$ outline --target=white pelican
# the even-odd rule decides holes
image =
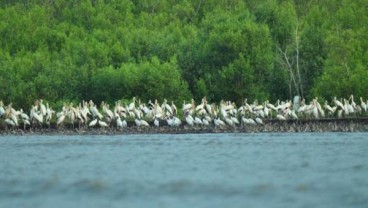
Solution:
[[[148,122],[142,119],[141,121],[140,119],[140,126],[149,127],[149,126]]]
[[[203,117],[202,122],[204,126],[209,126],[209,121],[205,118],[204,119]]]
[[[257,117],[256,116],[255,121],[258,125],[259,124],[263,125],[264,124],[261,118]]]
[[[5,112],[4,105],[3,101],[1,99],[0,104],[0,117],[4,115]]]
[[[118,129],[121,128],[123,128],[123,123],[119,115],[117,115],[116,124]]]
[[[6,124],[11,126],[12,127],[16,126],[15,125],[14,121],[8,118],[7,118],[4,120]]]
[[[194,125],[194,121],[193,117],[189,114],[185,117],[186,122],[189,126],[193,126]]]
[[[199,117],[195,117],[194,120],[194,124],[199,125],[203,125],[203,123],[202,121]]]
[[[226,125],[220,118],[215,118],[214,121],[215,126],[218,127],[222,127]]]
[[[256,125],[257,124],[256,121],[252,120],[254,119],[242,117],[242,121],[244,125],[245,124]]]
[[[367,110],[367,104],[364,102],[362,97],[360,97],[361,104],[362,110],[366,112]]]
[[[87,126],[92,127],[93,127],[97,124],[98,120],[97,118],[93,120],[89,123],[89,125]]]
[[[100,127],[108,127],[108,124],[105,122],[101,120],[99,120],[98,123]]]
[[[279,120],[286,120],[286,119],[283,115],[279,114],[277,114],[276,118]]]
[[[158,118],[154,118],[154,125],[155,127],[159,127],[160,125]]]

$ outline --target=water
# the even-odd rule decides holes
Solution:
[[[368,207],[368,133],[259,133],[257,134],[194,134],[172,135],[132,135],[110,136],[12,136],[0,137],[0,207],[184,207],[318,207]]]

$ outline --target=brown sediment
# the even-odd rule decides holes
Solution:
[[[274,119],[264,120],[264,125],[241,125],[233,127],[228,126],[220,128],[214,126],[204,127],[198,126],[194,127],[190,127],[184,124],[178,127],[170,127],[164,123],[160,128],[154,127],[151,123],[151,127],[138,127],[134,126],[134,122],[129,122],[127,128],[121,129],[117,129],[115,126],[106,128],[102,128],[98,127],[92,128],[85,127],[79,128],[77,124],[73,125],[65,125],[62,127],[57,128],[54,122],[50,126],[44,126],[40,127],[23,129],[22,127],[12,128],[1,125],[0,128],[0,134],[5,135],[28,135],[32,134],[45,135],[108,135],[131,134],[175,134],[198,133],[238,133],[242,132],[246,133],[265,132],[368,132],[368,118],[355,118],[327,119],[314,119],[290,120],[282,121]]]

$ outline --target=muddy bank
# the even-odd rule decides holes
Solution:
[[[368,132],[368,118],[346,118],[342,119],[334,119],[292,120],[280,121],[275,119],[269,120],[264,120],[264,125],[241,125],[232,127],[226,126],[221,128],[213,126],[199,126],[191,127],[184,124],[178,127],[170,127],[164,121],[159,128],[151,126],[149,127],[136,127],[133,122],[128,122],[128,127],[122,129],[118,129],[114,126],[105,128],[97,127],[92,128],[84,127],[79,127],[78,124],[70,124],[57,128],[53,122],[50,126],[40,126],[33,128],[29,127],[25,129],[21,127],[13,128],[9,128],[3,125],[1,126],[0,131],[2,135],[27,135],[31,134],[48,135],[107,135],[130,134],[154,134],[158,133],[165,134],[205,133],[232,133],[243,132],[247,133],[264,132]]]

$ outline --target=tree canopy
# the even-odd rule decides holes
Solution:
[[[0,99],[21,107],[29,106],[36,98],[42,98],[52,103],[76,100],[113,101],[137,96],[144,100],[165,98],[177,101],[193,98],[198,99],[204,96],[213,101],[224,99],[234,100],[239,103],[245,98],[254,99],[289,99],[296,94],[308,98],[317,96],[329,99],[335,96],[367,96],[368,82],[368,0],[349,1],[345,0],[302,1],[294,0],[267,0],[263,1],[249,0],[198,0],[175,1],[170,0],[150,1],[122,0],[81,0],[77,1],[61,0],[3,0],[0,4]]]

